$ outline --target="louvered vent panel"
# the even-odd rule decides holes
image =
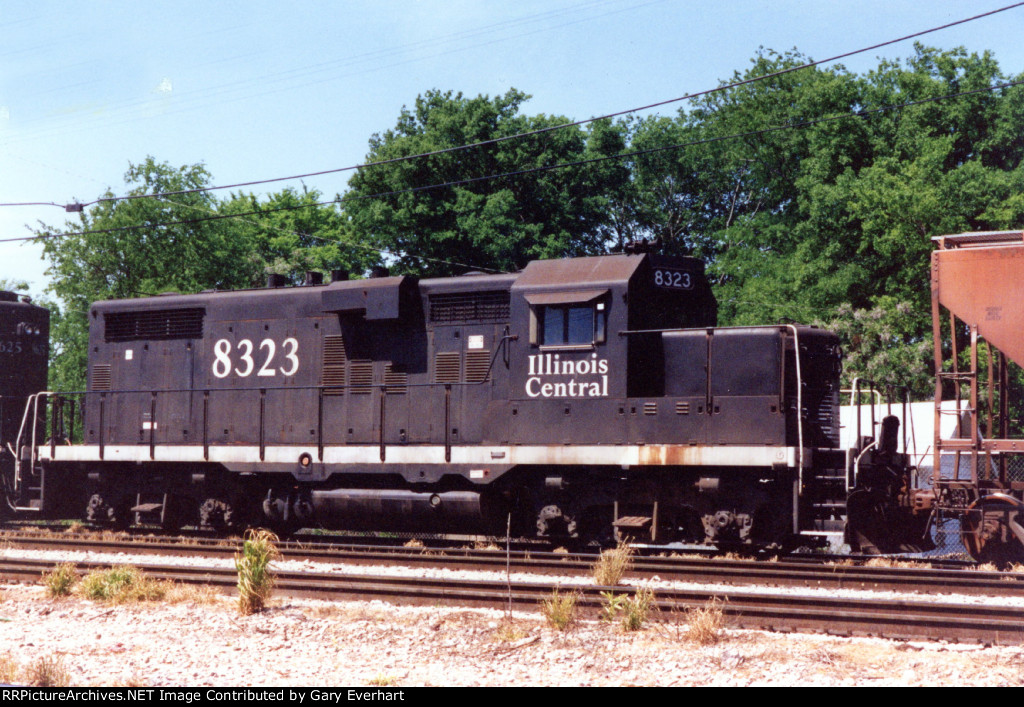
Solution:
[[[459,352],[442,352],[435,355],[435,383],[457,383],[460,379],[460,356]]]
[[[675,407],[677,415],[690,415],[690,406],[688,402],[681,402],[677,401]]]
[[[112,389],[111,385],[112,383],[111,364],[94,364],[92,371],[92,381],[91,390],[98,391],[108,391]]]
[[[150,340],[202,338],[205,311],[200,308],[181,308],[177,309],[151,310],[120,312],[109,312],[104,314],[105,341],[112,342],[135,340]]]
[[[339,335],[324,336],[323,345],[322,386],[338,386],[338,389],[326,390],[324,394],[333,395],[339,395],[344,393],[343,387],[346,382],[345,378],[347,357],[343,337]]]
[[[491,353],[487,350],[475,350],[467,352],[465,364],[465,381],[471,383],[478,383],[486,380],[489,368]]]
[[[393,364],[389,363],[385,366],[384,379],[387,394],[403,394],[407,392],[408,378],[407,373],[403,371],[397,371],[393,369]]]
[[[350,362],[349,368],[350,372],[349,389],[352,394],[370,394],[373,382],[373,366],[372,361],[366,360],[354,360]]]
[[[508,291],[484,291],[480,292],[438,294],[430,295],[430,321],[436,323],[494,321],[499,322],[508,320],[510,315],[510,295]]]
[[[643,406],[643,411],[645,415],[657,415],[658,408],[656,402],[645,402]]]

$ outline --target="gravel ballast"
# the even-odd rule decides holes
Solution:
[[[264,613],[239,617],[234,599],[208,596],[200,600],[112,605],[77,598],[49,599],[41,586],[7,585],[0,588],[0,659],[16,665],[22,680],[40,659],[58,659],[72,686],[389,686],[819,685],[1024,685],[1024,648],[993,647],[722,629],[717,642],[703,646],[688,638],[683,615],[659,616],[639,631],[626,632],[617,624],[588,620],[563,633],[552,628],[538,612],[515,613],[510,619],[502,611],[394,606],[380,602],[329,602],[280,599]]]

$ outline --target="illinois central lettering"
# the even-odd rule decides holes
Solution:
[[[529,355],[529,376],[526,381],[525,392],[530,397],[560,398],[571,397],[608,397],[608,374],[609,368],[607,359],[599,359],[595,352],[589,358],[561,360],[559,354],[547,354]]]

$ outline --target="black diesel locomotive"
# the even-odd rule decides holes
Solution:
[[[243,524],[268,525],[284,531],[306,526],[360,529],[503,533],[509,519],[515,535],[607,541],[625,536],[659,542],[686,540],[728,545],[785,546],[807,536],[842,529],[849,483],[846,456],[839,448],[839,346],[834,334],[807,326],[715,328],[717,306],[699,260],[647,253],[531,262],[521,273],[428,279],[385,276],[353,281],[336,272],[329,283],[310,273],[306,285],[98,302],[90,308],[88,391],[76,396],[46,394],[51,438],[35,445],[21,430],[12,494],[23,505],[58,506],[72,496],[90,519],[122,526],[137,521],[222,528]],[[76,424],[83,444],[64,443]]]
[[[33,395],[46,389],[49,348],[49,311],[45,308],[32,304],[30,299],[9,291],[0,291],[0,446],[0,486],[8,503],[0,504],[0,517],[10,510],[8,504],[40,510],[39,495],[39,475],[18,476],[22,468],[16,468],[14,444],[19,437],[30,441],[44,442],[45,432],[41,410],[27,405]]]

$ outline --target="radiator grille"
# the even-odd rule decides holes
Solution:
[[[111,364],[93,364],[92,373],[91,390],[98,391],[107,391],[111,390],[112,379],[111,368]]]
[[[385,366],[384,379],[387,394],[403,394],[407,392],[408,379],[407,372],[394,370],[393,364],[389,363]]]
[[[438,294],[429,296],[429,316],[431,322],[438,323],[493,321],[508,321],[510,314],[510,293],[506,291],[484,291],[482,292]]]
[[[112,342],[135,340],[147,340],[202,338],[205,310],[198,308],[181,308],[175,309],[110,312],[104,314],[105,341]]]
[[[485,381],[489,371],[491,355],[488,350],[475,350],[467,352],[465,363],[465,381],[469,383],[477,383]]]
[[[347,381],[345,380],[347,357],[343,337],[339,335],[324,336],[323,345],[322,380],[322,386],[334,386],[343,387]],[[343,394],[343,389],[326,390],[324,394]]]
[[[371,360],[354,360],[350,362],[350,392],[353,394],[370,394],[373,382],[373,365]]]
[[[457,383],[460,379],[460,356],[459,352],[444,352],[435,354],[435,383]]]

